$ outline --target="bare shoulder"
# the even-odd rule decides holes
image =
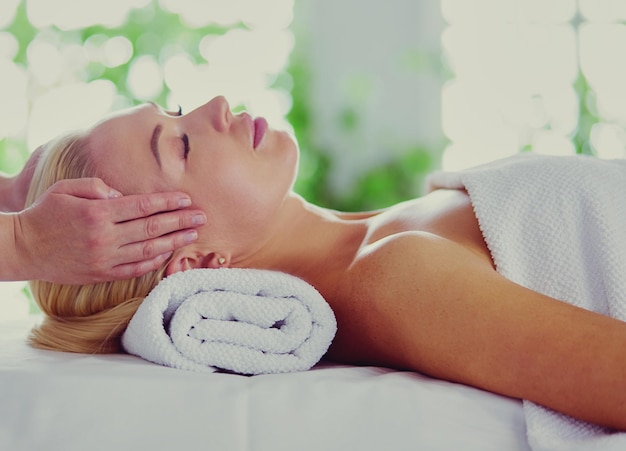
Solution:
[[[417,355],[428,348],[428,343],[420,344],[421,339],[428,340],[420,334],[437,321],[435,309],[447,305],[447,298],[454,298],[465,289],[462,279],[470,276],[467,268],[472,268],[472,277],[488,277],[493,271],[489,263],[466,247],[448,239],[426,232],[411,231],[390,235],[366,246],[361,250],[345,277],[345,288],[333,305],[340,327],[334,350],[344,360],[354,359],[354,363],[365,363],[406,368],[427,372],[426,363],[428,358]],[[414,348],[411,353],[397,354],[398,343],[410,339]],[[406,329],[414,329],[410,338],[399,333]]]
[[[455,281],[470,269],[474,277],[480,273],[486,276],[495,274],[491,263],[480,256],[469,247],[465,245],[429,232],[413,231],[391,235],[362,248],[353,268],[359,273],[359,277],[368,280],[368,291],[382,300],[393,297],[396,291],[404,292],[408,289],[420,288],[412,292],[414,297],[430,296],[437,294],[438,284],[454,275]]]

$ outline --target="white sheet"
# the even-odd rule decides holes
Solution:
[[[0,450],[20,451],[173,450],[246,450],[263,451],[300,450],[451,450],[502,451],[529,450],[525,436],[525,425],[520,402],[464,386],[431,379],[418,374],[373,367],[353,367],[323,363],[306,372],[248,377],[221,373],[199,373],[163,367],[129,355],[80,355],[34,350],[23,342],[33,320],[0,323]]]

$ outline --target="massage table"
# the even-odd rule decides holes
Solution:
[[[414,450],[517,451],[528,450],[522,402],[473,388],[430,378],[420,374],[375,367],[360,367],[334,364],[323,360],[308,371],[294,373],[245,376],[221,372],[205,373],[181,370],[158,365],[127,354],[103,355],[74,354],[33,349],[25,341],[31,327],[40,318],[33,315],[0,323],[0,450],[14,451],[183,450],[291,451],[370,450]]]

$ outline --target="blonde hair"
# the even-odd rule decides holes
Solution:
[[[133,315],[141,302],[154,286],[164,277],[165,264],[160,269],[134,279],[107,282],[88,285],[66,285],[40,281],[30,281],[30,287],[35,300],[45,315],[43,321],[33,329],[28,341],[33,347],[51,350],[84,353],[106,353],[121,352],[121,337]],[[26,205],[30,205],[51,186],[59,180],[99,176],[88,151],[88,136],[84,133],[71,133],[48,144],[39,161],[28,193]]]

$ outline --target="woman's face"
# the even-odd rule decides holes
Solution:
[[[263,119],[253,119],[246,113],[233,115],[224,97],[217,97],[188,114],[166,112],[153,104],[147,104],[124,111],[96,125],[89,135],[89,149],[104,180],[120,191],[130,193],[178,190],[189,193],[195,206],[205,211],[208,217],[208,224],[201,229],[199,243],[211,239],[211,246],[223,245],[251,246],[269,232],[280,208],[290,191],[296,175],[298,152],[296,143],[288,133],[268,129]]]

